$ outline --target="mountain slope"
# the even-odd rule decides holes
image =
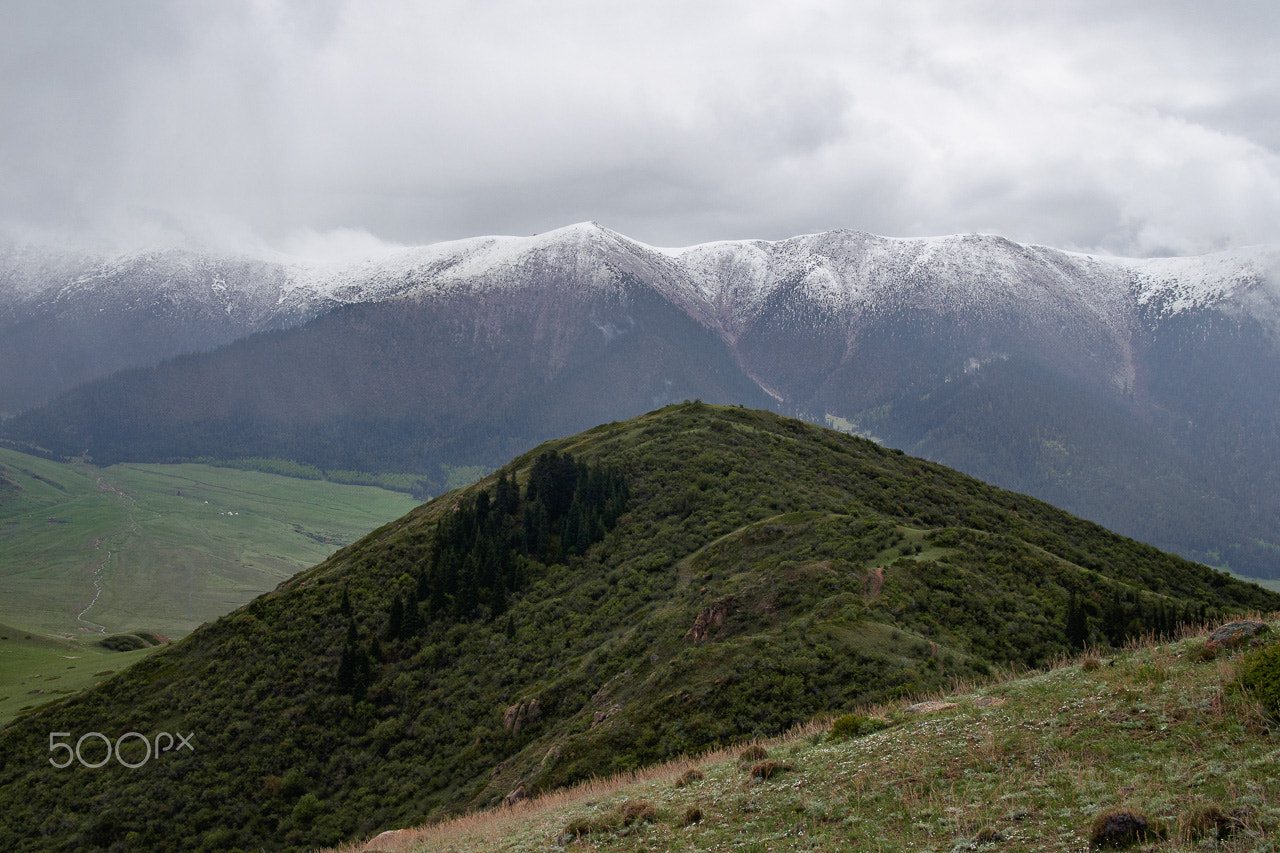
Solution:
[[[694,398],[764,405],[769,398],[738,370],[722,342],[623,269],[609,265],[543,267],[525,263],[519,281],[504,281],[499,295],[484,281],[459,294],[446,289],[342,307],[295,330],[255,335],[205,356],[184,358],[99,381],[11,422],[13,430],[57,451],[87,448],[99,464],[139,458],[170,460],[202,455],[225,457],[278,456],[330,468],[439,474],[441,464],[494,464],[551,435],[576,431],[602,421],[633,416],[665,403]]]
[[[179,354],[209,350],[259,330],[291,326],[330,307],[332,302],[291,285],[291,272],[283,265],[246,258],[219,258],[191,252],[173,251],[109,258],[37,250],[30,247],[0,246],[0,365],[0,413],[13,413],[45,402],[78,385],[128,367],[152,364]]]
[[[310,324],[89,384],[3,424],[5,437],[69,456],[87,451],[101,461],[271,454],[337,467],[416,472],[438,481],[439,464],[495,466],[528,444],[684,398],[766,407],[821,423],[831,416],[852,429],[1006,487],[1028,491],[1137,538],[1258,577],[1280,574],[1280,356],[1280,252],[1248,248],[1197,258],[1139,260],[1090,257],[976,234],[908,241],[839,230],[773,242],[740,240],[671,250],[649,247],[590,222],[531,237],[478,238],[409,249],[361,263],[319,268],[280,264],[264,280],[264,298],[323,315]]]
[[[531,792],[657,760],[676,753],[778,732],[813,715],[940,686],[998,665],[1038,663],[1067,649],[1069,621],[1076,641],[1104,642],[1224,610],[1276,607],[1280,597],[1118,536],[1040,503],[858,439],[765,412],[690,403],[552,442],[517,459],[478,485],[437,499],[82,697],[20,720],[0,734],[0,818],[16,849],[137,847],[301,849],[499,799],[521,780]],[[50,733],[193,732],[195,751],[164,753],[142,770],[45,766]],[[125,749],[130,764],[144,759],[136,738]]]
[[[1152,830],[1146,843],[1132,848],[1148,851],[1218,850],[1236,853],[1273,849],[1280,826],[1280,809],[1272,797],[1275,737],[1253,694],[1238,689],[1238,676],[1265,648],[1209,652],[1203,635],[1171,643],[1150,643],[1105,658],[1089,655],[1027,677],[949,689],[939,701],[912,704],[913,698],[878,708],[879,718],[850,717],[812,724],[756,746],[755,758],[742,748],[678,760],[615,779],[593,780],[578,789],[414,830],[341,851],[392,849],[409,853],[514,853],[556,845],[608,853],[654,850],[1082,850],[1108,847],[1091,843],[1099,818],[1121,811],[1141,816]],[[1274,655],[1276,621],[1263,639]]]

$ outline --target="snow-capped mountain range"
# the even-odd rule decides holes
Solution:
[[[494,464],[534,442],[686,397],[772,407],[858,431],[1051,501],[1133,535],[1203,557],[1280,573],[1280,504],[1266,478],[1280,471],[1280,246],[1240,249],[1194,258],[1132,259],[1085,255],[978,234],[907,240],[838,230],[777,241],[726,241],[681,248],[651,247],[591,222],[528,237],[482,237],[409,248],[354,262],[318,263],[279,256],[221,257],[179,250],[99,258],[9,245],[0,256],[0,414],[31,410],[4,425],[10,437],[103,459],[281,455],[329,466],[429,471],[441,464]]]
[[[482,285],[492,288],[519,285],[533,268],[553,269],[582,284],[608,285],[604,267],[590,268],[602,258],[656,282],[666,297],[683,303],[700,321],[731,337],[749,323],[782,287],[798,288],[830,312],[860,312],[909,295],[936,309],[979,309],[1014,300],[1039,313],[1056,313],[1064,300],[1087,306],[1120,332],[1130,332],[1135,314],[1143,309],[1165,315],[1232,302],[1271,322],[1280,292],[1280,247],[1248,247],[1198,257],[1141,259],[1089,255],[1012,242],[1000,237],[971,234],[921,239],[880,237],[860,232],[832,231],[775,241],[722,241],[681,248],[655,248],[588,221],[530,237],[486,236],[413,247],[354,262],[317,262],[276,254],[217,256],[183,250],[100,256],[15,245],[0,248],[0,310],[6,318],[89,302],[144,308],[148,303],[235,317],[248,329],[294,323],[341,305],[406,296],[425,297]]]

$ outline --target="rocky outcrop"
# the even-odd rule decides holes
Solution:
[[[1225,624],[1213,631],[1206,642],[1206,648],[1210,650],[1227,649],[1236,647],[1250,641],[1259,634],[1266,632],[1270,629],[1266,623],[1249,620],[1240,620]]]
[[[724,624],[731,610],[731,599],[727,598],[718,601],[704,609],[696,618],[694,624],[686,634],[685,638],[691,640],[697,645],[707,641],[711,629],[720,627]]]
[[[529,797],[523,781],[518,781],[515,789],[508,793],[504,799],[505,804],[509,807],[513,806]]]
[[[519,734],[523,728],[536,723],[540,716],[540,705],[537,697],[524,702],[518,703],[506,708],[503,714],[503,726],[505,731],[514,734]]]
[[[382,853],[382,851],[390,851],[402,849],[412,840],[415,834],[413,830],[405,829],[384,831],[372,839],[361,849],[361,853]]]
[[[616,705],[606,710],[599,710],[594,712],[593,717],[592,728],[603,722],[616,713],[622,710],[620,706]]]
[[[925,701],[910,706],[904,709],[904,712],[922,714],[935,713],[956,708],[957,704],[953,702],[935,701]]]

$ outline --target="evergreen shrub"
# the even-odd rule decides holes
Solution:
[[[1266,712],[1272,717],[1280,718],[1280,643],[1274,643],[1250,654],[1245,660],[1241,669],[1240,683],[1261,702]]]

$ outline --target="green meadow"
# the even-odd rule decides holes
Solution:
[[[407,495],[382,489],[195,464],[123,464],[100,468],[82,462],[58,463],[0,448],[0,476],[10,484],[0,492],[0,622],[19,627],[25,633],[63,638],[86,638],[147,629],[174,639],[185,635],[200,624],[223,615],[373,529],[408,512],[418,502]]]
[[[0,624],[0,728],[18,714],[48,702],[90,687],[139,660],[158,647],[126,652],[111,652],[89,639],[58,639],[46,637],[9,626]]]

